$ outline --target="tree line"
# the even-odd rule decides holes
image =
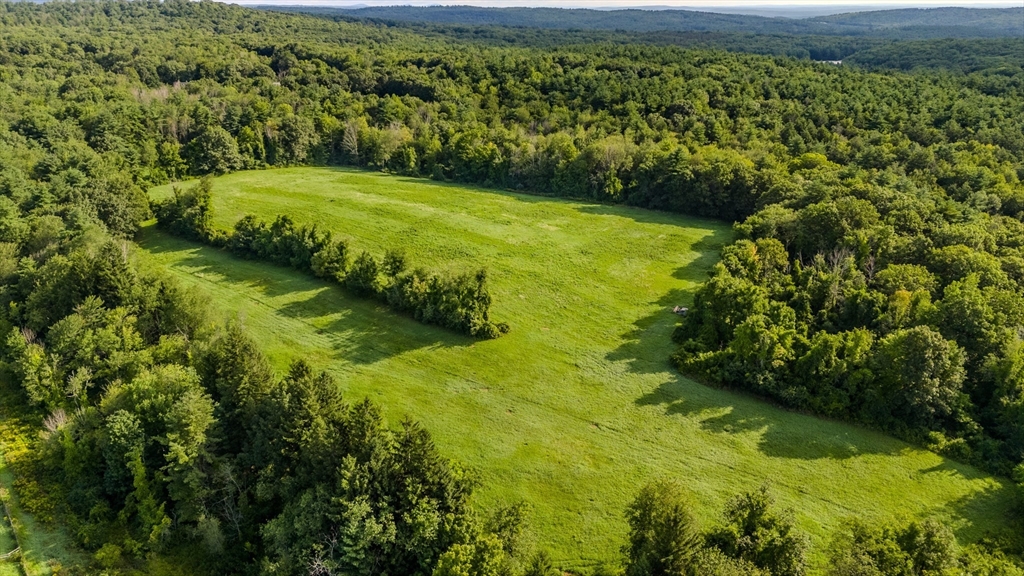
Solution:
[[[227,249],[241,257],[259,259],[295,269],[341,285],[356,295],[375,298],[423,323],[437,325],[475,337],[496,338],[509,331],[509,324],[492,322],[489,317],[491,297],[486,285],[487,273],[483,268],[475,274],[443,275],[430,272],[422,268],[410,269],[405,254],[400,250],[389,250],[381,261],[365,250],[353,259],[348,241],[335,239],[329,231],[321,232],[316,225],[297,227],[289,217],[282,215],[269,225],[249,214],[238,221],[231,232],[217,230],[213,225],[211,182],[206,179],[184,191],[174,188],[172,196],[153,205],[158,226],[174,234]]]

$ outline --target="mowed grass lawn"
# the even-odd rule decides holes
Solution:
[[[567,568],[617,560],[626,529],[622,511],[645,481],[674,476],[691,489],[704,523],[716,522],[725,500],[770,480],[782,505],[795,508],[800,527],[812,536],[815,562],[822,562],[831,532],[844,518],[857,515],[872,519],[937,516],[952,523],[963,542],[1006,529],[1013,500],[1011,485],[965,466],[862,428],[785,411],[748,396],[703,386],[678,374],[669,363],[675,304],[687,305],[731,234],[728,224],[630,208],[564,201],[343,169],[299,168],[233,174],[216,179],[213,190],[216,225],[227,229],[248,212],[267,220],[286,213],[298,223],[317,224],[351,240],[351,246],[381,255],[388,248],[404,248],[413,265],[457,271],[488,270],[493,298],[492,318],[511,323],[512,333],[494,341],[477,341],[418,323],[329,284],[287,269],[239,258],[146,228],[140,238],[144,257],[208,293],[218,314],[239,317],[281,370],[300,356],[334,375],[351,402],[368,396],[384,407],[391,423],[407,415],[425,424],[444,453],[479,471],[478,502],[484,507],[521,500],[531,503],[531,537]],[[157,198],[169,194],[169,186],[152,191]]]

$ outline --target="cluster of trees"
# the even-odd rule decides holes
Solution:
[[[1021,55],[1024,50],[1024,38],[1013,41],[1005,41],[986,39],[963,40],[957,39],[945,39],[930,41],[918,41],[894,43],[884,46],[868,47],[853,54],[843,63],[866,67],[904,70],[925,69],[945,69],[968,73],[987,70],[1000,70],[1005,75],[1021,61]]]
[[[660,481],[644,486],[626,511],[630,530],[628,543],[624,548],[626,559],[625,576],[705,575],[710,576],[751,575],[800,576],[805,572],[807,539],[794,528],[791,511],[777,511],[766,485],[756,491],[740,495],[729,501],[724,512],[724,524],[702,533],[694,512],[694,507],[680,484],[669,481]]]
[[[726,248],[710,279],[696,294],[693,309],[673,336],[681,345],[675,357],[682,370],[712,381],[757,392],[790,406],[834,417],[859,419],[931,446],[950,455],[1006,473],[1024,459],[1022,341],[1024,334],[1024,226],[1020,218],[1022,185],[1015,170],[971,170],[956,162],[970,151],[996,155],[997,150],[972,144],[949,149],[948,165],[941,161],[928,172],[932,185],[905,176],[887,185],[876,175],[834,164],[822,155],[806,154],[793,160],[789,169],[803,181],[735,226],[743,238]]]
[[[1,351],[5,368],[18,379],[30,405],[46,417],[39,449],[64,521],[86,548],[94,551],[95,567],[111,570],[131,567],[137,560],[182,544],[207,557],[211,571],[281,574],[460,574],[481,562],[495,570],[511,562],[522,520],[521,508],[498,509],[493,518],[479,518],[467,505],[474,485],[471,475],[439,455],[427,432],[408,420],[397,430],[388,429],[377,407],[367,401],[348,406],[330,377],[297,360],[283,378],[277,378],[264,357],[237,325],[212,331],[196,298],[170,298],[175,309],[159,315],[156,332],[148,338],[139,331],[141,320],[167,303],[142,297],[128,306],[111,307],[91,293],[67,315],[38,333],[26,327],[12,329]],[[155,293],[175,289],[165,279]]]
[[[330,231],[321,232],[317,226],[297,226],[289,217],[282,215],[269,225],[250,215],[241,218],[230,233],[215,229],[212,222],[210,179],[206,179],[183,192],[175,187],[171,197],[153,204],[159,226],[177,235],[227,248],[242,257],[259,259],[290,267],[342,285],[357,295],[376,298],[396,310],[410,314],[420,322],[437,325],[475,337],[496,338],[509,331],[509,324],[492,322],[489,317],[491,298],[486,285],[486,271],[482,269],[475,274],[442,275],[419,268],[410,270],[404,252],[390,249],[381,261],[365,250],[353,259],[348,242],[334,238]]]
[[[941,147],[971,140],[1017,154],[1023,149],[1020,61],[966,75],[892,75],[790,60],[636,44],[594,43],[538,49],[450,43],[435,34],[428,38],[407,29],[306,18],[197,3],[6,5],[0,11],[7,34],[3,62],[6,111],[15,133],[38,142],[75,126],[95,151],[115,155],[143,186],[191,175],[296,163],[343,163],[519,189],[672,209],[717,198],[725,188],[760,195],[775,182],[792,179],[783,169],[792,158],[807,152],[823,153],[840,164],[899,173],[906,157],[926,169]],[[172,18],[198,32],[191,35],[161,24]],[[50,94],[62,104],[54,107],[26,94]],[[760,184],[746,176],[754,171],[767,173]],[[970,157],[966,166],[985,165],[986,159]],[[680,180],[665,180],[668,171],[680,172]]]
[[[388,25],[429,36],[443,36],[454,41],[488,45],[548,48],[589,44],[630,44],[663,45],[702,50],[713,49],[739,53],[786,57],[823,62],[842,61],[843,66],[879,70],[951,70],[962,74],[1002,68],[1018,69],[1024,40],[1014,33],[1000,32],[991,27],[959,26],[960,34],[950,34],[951,27],[935,27],[929,35],[924,27],[915,32],[927,32],[919,38],[906,28],[890,28],[884,33],[888,38],[874,35],[760,34],[704,30],[700,31],[655,30],[642,32],[572,28],[561,30],[556,35],[543,28],[467,23],[438,24],[411,20],[384,19]],[[313,14],[351,22],[352,9],[303,6],[272,6],[269,10]],[[1004,16],[1004,25],[1015,21]],[[400,10],[407,7],[396,7],[382,8]]]
[[[209,573],[322,574],[515,574],[523,511],[518,505],[483,515],[469,506],[475,483],[472,475],[440,455],[427,432],[411,421],[391,429],[371,402],[345,403],[333,379],[298,360],[279,376],[238,325],[219,327],[210,321],[203,298],[137,262],[129,238],[151,214],[143,188],[153,181],[147,162],[179,153],[168,141],[154,142],[139,108],[124,107],[138,78],[82,67],[92,50],[26,63],[21,42],[50,47],[61,44],[54,34],[0,38],[0,91],[5,103],[0,113],[0,364],[5,390],[15,389],[24,402],[4,405],[38,426],[43,435],[33,441],[42,489],[35,499],[92,556],[85,566],[64,566],[71,574],[134,573],[146,558],[184,547]],[[174,219],[178,231],[205,238],[210,218],[208,204],[191,204]],[[227,133],[210,129],[202,142],[216,142]],[[2,5],[3,17],[21,8]]]

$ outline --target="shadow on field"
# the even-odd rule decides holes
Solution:
[[[369,364],[419,348],[452,347],[471,346],[476,340],[470,337],[452,333],[436,327],[422,325],[411,318],[396,313],[377,302],[347,296],[339,287],[324,283],[324,287],[307,299],[289,303],[277,309],[280,314],[306,321],[330,315],[340,315],[324,327],[317,329],[317,333],[326,336],[338,358],[357,364]]]
[[[970,542],[985,538],[1014,542],[1016,546],[1020,546],[1021,536],[1012,528],[1020,525],[1022,511],[1017,488],[1012,482],[999,478],[998,484],[959,498],[951,502],[947,505],[952,515],[961,519],[962,523],[954,527],[954,535],[962,542]],[[1008,527],[1004,533],[995,533],[979,524],[979,519],[984,519],[993,524],[994,516],[1001,516],[1007,520],[1003,525]],[[978,471],[966,475],[962,469],[957,469],[955,473],[970,479],[987,477]],[[952,468],[964,468],[953,465]],[[931,472],[932,468],[925,471]],[[949,461],[944,461],[944,465]]]
[[[704,431],[714,434],[758,434],[758,450],[766,456],[790,459],[808,460],[829,459],[840,460],[867,455],[898,456],[914,447],[881,433],[859,428],[853,425],[829,421],[772,407],[737,393],[733,402],[722,403],[722,396],[731,394],[688,381],[674,373],[670,379],[635,401],[637,406],[663,406],[666,415],[682,415],[696,420]],[[927,515],[949,516],[953,521],[951,527],[962,542],[972,542],[984,537],[1000,538],[1009,535],[989,533],[985,527],[995,525],[1016,526],[1020,512],[1013,483],[964,464],[943,457],[938,464],[913,471],[922,476],[950,476],[969,481],[989,480],[994,483],[978,487],[976,491],[947,502],[942,508],[927,511]],[[995,517],[1004,517],[1006,522],[993,521]]]
[[[637,222],[653,224],[664,224],[679,226],[681,220],[686,220],[699,227],[715,230],[714,235],[723,237],[727,236],[726,232],[729,228],[728,223],[723,221],[705,217],[692,216],[676,212],[669,212],[620,204],[607,204],[589,203],[585,200],[575,200],[584,204],[579,207],[579,211],[587,214],[612,216],[631,219]],[[716,258],[719,250],[715,251]],[[724,243],[724,239],[719,247]]]
[[[311,289],[312,280],[299,273],[280,273],[290,270],[272,264],[241,258],[226,252],[191,241],[178,238],[157,230],[155,225],[142,229],[136,239],[137,243],[152,254],[170,253],[174,252],[187,253],[186,257],[176,259],[178,265],[193,269],[193,274],[201,277],[206,274],[215,274],[224,278],[226,282],[257,288],[266,296],[275,297]],[[268,269],[275,272],[267,274]]]
[[[335,358],[357,364],[370,364],[420,348],[470,346],[474,339],[431,326],[422,325],[413,319],[396,313],[376,301],[349,296],[338,286],[310,277],[289,268],[258,261],[241,259],[226,252],[174,237],[151,228],[142,231],[136,241],[152,254],[175,252],[187,254],[176,261],[176,265],[188,269],[191,274],[201,278],[207,275],[216,275],[218,282],[238,291],[255,290],[270,298],[296,293],[312,293],[309,297],[289,302],[272,310],[275,314],[307,324],[310,330],[330,342]]]
[[[672,374],[670,379],[635,401],[636,406],[662,406],[666,415],[679,415],[696,420],[703,431],[713,434],[756,434],[758,451],[769,457],[814,461],[822,459],[843,460],[860,456],[875,455],[897,457],[914,447],[878,432],[862,429],[853,425],[830,421],[773,407],[743,394],[718,390],[689,381],[677,374]],[[907,471],[922,477],[948,476],[975,482],[975,491],[946,502],[943,506],[924,511],[922,517],[936,516],[949,519],[951,528],[961,542],[973,542],[983,538],[1020,540],[1020,535],[1013,531],[1013,527],[1019,526],[1021,511],[1016,487],[1011,481],[941,456],[938,464]],[[1004,526],[1004,532],[992,533],[990,526]],[[895,509],[889,512],[896,518],[902,511]]]
[[[654,373],[663,372],[668,369],[669,359],[666,353],[666,344],[670,344],[672,332],[678,322],[678,317],[673,314],[671,309],[676,305],[691,306],[695,290],[689,289],[674,289],[656,301],[658,309],[651,314],[635,321],[631,329],[621,336],[623,342],[619,347],[607,354],[606,359],[610,361],[628,361],[631,373]],[[722,246],[729,240],[730,236],[725,230],[717,229],[693,245],[692,250],[698,253],[697,257],[674,271],[673,278],[699,284],[706,280],[712,267],[719,259]]]
[[[635,401],[637,406],[663,406],[666,415],[682,415],[696,420],[704,431],[714,434],[757,434],[758,450],[766,456],[789,459],[810,460],[829,459],[840,460],[867,455],[898,456],[914,447],[878,432],[862,429],[856,426],[785,411],[737,393],[732,401],[723,403],[723,396],[733,394],[689,382],[674,373],[670,379]],[[984,527],[995,525],[1016,526],[1015,517],[1020,515],[1015,486],[1007,480],[947,458],[942,458],[937,465],[921,468],[912,472],[923,476],[949,476],[968,481],[988,481],[993,483],[978,486],[976,491],[947,502],[941,509],[929,510],[926,515],[948,516],[954,520],[951,526],[960,541],[974,541],[983,537],[1004,537],[1008,534],[989,534]],[[994,522],[995,517],[1007,518],[1007,522]]]
[[[637,406],[661,407],[666,415],[681,415],[697,422],[702,430],[711,434],[733,434],[756,435],[758,452],[769,457],[812,461],[824,459],[843,460],[867,455],[898,456],[914,447],[884,434],[847,424],[789,411],[743,393],[723,391],[687,380],[672,367],[665,349],[671,350],[670,336],[678,321],[671,311],[674,305],[691,306],[695,291],[676,289],[656,301],[659,310],[636,321],[631,329],[622,336],[624,343],[606,356],[609,361],[628,361],[629,370],[635,373],[666,374],[666,381],[634,401]],[[1016,527],[1018,520],[1005,523],[991,522],[995,516],[1013,517],[1022,515],[1016,497],[1016,487],[1007,480],[943,457],[938,464],[915,471],[922,476],[947,475],[970,481],[990,480],[994,483],[982,486],[976,491],[949,502],[942,509],[930,510],[928,514],[949,515],[954,521],[952,527],[960,541],[975,541],[984,537],[1006,537],[1006,534],[988,534],[985,527],[998,524]],[[700,283],[706,280],[711,267],[719,260],[720,250],[730,238],[726,231],[717,231],[692,247],[701,254],[696,259],[674,271],[674,278]],[[622,215],[603,206],[587,206],[581,210],[594,213]],[[657,216],[640,213],[638,217],[657,222]]]
[[[628,361],[630,371],[637,373],[668,373],[670,379],[635,401],[638,406],[664,406],[666,415],[678,414],[698,417],[704,431],[721,434],[760,433],[759,450],[767,456],[811,460],[824,458],[843,459],[865,454],[896,454],[906,446],[878,434],[879,441],[864,445],[862,431],[837,425],[827,427],[827,433],[813,423],[824,422],[813,417],[779,411],[785,418],[773,420],[766,416],[770,410],[760,401],[737,395],[742,401],[727,407],[721,404],[722,393],[684,380],[671,365],[666,348],[671,350],[670,337],[679,320],[670,310],[675,305],[692,306],[694,290],[675,289],[656,301],[659,310],[636,321],[630,331],[622,335],[624,343],[607,355],[609,361]],[[698,257],[674,271],[674,278],[700,284],[706,280],[713,265],[719,260],[721,248],[731,237],[725,229],[717,229],[692,247]],[[795,421],[807,418],[806,424]]]
[[[736,401],[723,406],[720,396],[732,393],[719,391],[686,381],[679,374],[672,374],[670,380],[634,401],[637,406],[664,406],[666,415],[680,415],[696,418],[702,429],[710,433],[721,434],[759,433],[758,450],[766,456],[791,459],[844,459],[867,454],[896,455],[908,448],[905,444],[879,434],[864,431],[851,426],[773,408],[758,400],[737,395]],[[773,411],[779,417],[773,418]]]

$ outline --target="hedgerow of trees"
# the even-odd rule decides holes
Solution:
[[[205,179],[185,192],[174,188],[172,196],[153,205],[158,225],[174,234],[226,248],[243,257],[261,259],[293,268],[342,285],[358,295],[376,298],[426,324],[434,324],[475,337],[496,338],[510,330],[508,324],[492,322],[489,317],[491,297],[486,285],[487,273],[482,269],[475,274],[439,275],[420,268],[409,270],[404,251],[389,250],[381,261],[364,250],[353,261],[348,241],[334,239],[330,232],[321,232],[316,225],[297,227],[289,217],[281,214],[270,226],[251,215],[241,218],[229,233],[215,229],[212,223],[211,182]]]

